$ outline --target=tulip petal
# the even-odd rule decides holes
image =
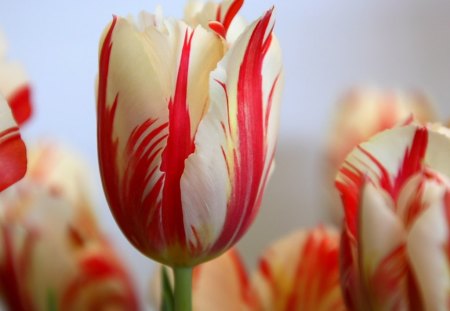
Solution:
[[[186,243],[180,194],[180,179],[183,172],[185,158],[194,151],[193,139],[199,122],[209,105],[208,94],[209,74],[223,54],[223,44],[215,35],[200,27],[191,29],[181,22],[159,19],[145,14],[140,26],[141,31],[124,19],[115,18],[101,45],[98,104],[99,114],[99,156],[106,193],[116,219],[133,243],[150,255],[156,252],[163,254],[162,247],[169,246],[176,253],[179,246],[183,247]],[[137,216],[133,221],[126,220],[129,214]],[[142,232],[153,237],[142,239]],[[130,207],[137,211],[130,213]]]
[[[0,191],[2,191],[23,177],[27,168],[26,147],[20,136],[19,130],[11,112],[10,108],[5,100],[0,95],[0,160],[1,166],[0,187]]]
[[[339,268],[338,264],[339,246],[339,235],[336,231],[320,227],[306,232],[302,231],[296,232],[280,240],[267,249],[260,260],[259,269],[252,279],[253,286],[260,303],[258,310],[345,310],[339,283]]]
[[[243,19],[237,15],[244,2],[243,0],[228,0],[217,3],[209,1],[206,3],[200,0],[189,0],[185,8],[185,19],[188,24],[194,27],[201,24],[205,29],[210,28],[221,37],[226,39],[228,42],[233,44],[245,29],[247,25]]]
[[[196,232],[208,232],[207,240],[216,252],[227,248],[238,240],[248,228],[258,210],[267,179],[272,166],[277,128],[278,105],[282,83],[281,70],[281,56],[278,44],[272,33],[273,20],[271,10],[265,16],[250,26],[230,49],[211,76],[210,85],[210,108],[199,126],[195,141],[196,151],[187,159],[185,170],[181,180],[185,223],[188,238],[191,244],[199,246]],[[193,191],[198,184],[202,191]],[[227,189],[226,198],[223,189]]]
[[[388,193],[396,203],[402,187],[406,180],[426,166],[434,169],[446,175],[450,175],[450,164],[448,160],[450,153],[450,145],[447,138],[433,129],[429,129],[413,125],[409,125],[385,131],[373,137],[367,142],[360,145],[352,151],[341,168],[336,179],[336,186],[341,194],[346,214],[346,223],[349,227],[351,232],[355,235],[357,209],[360,187],[363,179],[367,178],[372,182],[378,185]]]
[[[363,187],[360,209],[360,221],[358,231],[360,236],[359,247],[359,258],[361,278],[364,284],[367,297],[372,306],[377,306],[383,310],[394,310],[396,306],[400,306],[403,302],[405,286],[407,279],[408,266],[403,245],[406,239],[406,233],[403,224],[397,217],[393,211],[393,202],[384,192],[377,189],[369,183]]]
[[[449,239],[450,233],[449,229],[450,219],[450,196],[448,191],[440,196],[435,196],[435,201],[430,203],[430,207],[421,214],[411,228],[407,243],[407,250],[415,278],[416,277],[424,305],[424,310],[438,310],[450,308],[450,278],[449,280],[450,270],[448,252]]]
[[[193,299],[194,309],[199,311],[218,310],[242,310],[250,310],[253,302],[250,290],[250,286],[246,271],[238,253],[234,248],[215,259],[194,268],[193,283]]]

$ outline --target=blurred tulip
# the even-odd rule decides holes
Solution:
[[[435,126],[427,128],[411,125],[389,130],[375,136],[367,142],[360,145],[350,153],[340,170],[336,181],[336,185],[341,195],[345,211],[345,226],[342,233],[341,250],[341,282],[347,306],[351,310],[446,310],[450,307],[449,302],[450,275],[448,251],[450,231],[450,182],[448,178],[450,174],[450,137],[447,130]]]
[[[278,43],[272,32],[274,22],[271,11],[245,29],[233,44],[227,40],[227,31],[243,1],[228,1],[216,8],[216,20],[209,23],[211,30],[198,25],[193,28],[183,22],[143,13],[138,24],[117,16],[106,29],[100,44],[97,117],[99,162],[105,194],[115,219],[125,235],[134,246],[150,258],[172,266],[191,266],[215,257],[235,244],[247,230],[259,209],[263,193],[272,168],[275,146],[282,76],[281,54]]]
[[[372,88],[354,88],[344,95],[343,99],[339,102],[332,123],[326,151],[326,174],[330,189],[334,189],[333,184],[334,179],[339,168],[350,151],[357,145],[367,140],[372,136],[380,132],[395,126],[401,125],[412,120],[424,124],[435,120],[435,115],[432,105],[424,95],[418,92],[407,92],[391,90],[384,90]],[[334,203],[340,201],[334,192],[329,201],[336,221],[340,223],[342,217],[341,206]]]
[[[6,60],[7,44],[5,39],[2,33],[0,33],[0,93],[6,98],[13,112],[14,117],[17,123],[21,125],[30,118],[32,111],[31,90],[26,73],[21,64],[14,62],[10,62]]]
[[[76,209],[74,221],[85,229],[89,229],[93,236],[97,226],[95,217],[94,204],[92,201],[93,194],[91,189],[94,188],[87,165],[84,161],[71,150],[63,146],[56,143],[46,142],[41,142],[29,148],[28,157],[28,170],[26,176],[27,180],[40,185],[52,193],[60,195],[70,201],[72,207]]]
[[[277,311],[288,310],[293,311],[297,310],[306,311],[331,311],[346,310],[342,296],[339,281],[339,267],[338,263],[339,245],[339,236],[336,231],[320,227],[310,231],[298,231],[278,241],[267,249],[260,260],[259,268],[253,279],[253,285],[260,305],[258,310],[266,310]]]
[[[10,108],[5,100],[4,100],[0,94],[0,165],[1,169],[0,176],[0,192],[4,190],[8,187],[22,178],[26,172],[27,166],[26,147],[20,136],[19,129],[14,119]]]
[[[308,311],[332,311],[346,310],[340,289],[338,257],[339,251],[339,234],[334,230],[320,227],[309,231],[298,231],[283,238],[271,245],[264,253],[260,260],[259,268],[249,282],[244,266],[235,249],[230,250],[216,259],[194,267],[193,290],[194,311],[218,310],[255,311],[269,310],[274,311],[295,310]],[[152,287],[153,306],[157,308],[160,303],[160,278],[154,278]]]
[[[2,212],[0,219],[1,232],[0,237],[0,292],[10,310],[49,310],[51,305],[60,310],[139,310],[137,298],[129,276],[121,262],[98,227],[92,214],[88,217],[79,217],[87,214],[87,206],[83,212],[70,195],[70,189],[80,194],[80,190],[71,189],[68,185],[77,183],[63,182],[64,178],[71,179],[83,172],[71,170],[72,166],[63,164],[77,161],[54,145],[51,152],[44,148],[32,152],[30,170],[24,180],[0,195],[0,208]],[[37,174],[39,164],[47,164],[44,160],[36,160],[35,155],[44,154],[53,155],[52,162],[59,171],[60,179],[56,178],[56,172],[41,167],[41,174]]]
[[[256,304],[251,292],[250,283],[243,263],[236,249],[233,248],[215,259],[194,267],[193,272],[193,310],[198,311],[207,311],[211,310],[222,311],[227,311],[231,310],[240,311],[255,310]],[[155,310],[159,310],[161,303],[161,274],[159,270],[152,279],[151,290],[151,302]],[[169,270],[169,276],[172,277],[172,274]]]

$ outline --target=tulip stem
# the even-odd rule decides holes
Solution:
[[[173,270],[174,271],[175,283],[174,295],[175,301],[175,311],[191,311],[192,309],[192,267],[174,267]]]

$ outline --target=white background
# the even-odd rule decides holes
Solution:
[[[367,84],[391,88],[415,88],[423,90],[436,105],[442,119],[446,120],[450,112],[450,1],[397,0],[345,1],[286,1],[247,0],[241,14],[249,20],[255,19],[274,4],[276,8],[276,31],[283,49],[286,74],[286,80],[281,119],[280,140],[277,158],[277,169],[268,188],[260,216],[244,240],[241,246],[249,263],[254,263],[257,252],[269,241],[300,226],[309,226],[327,220],[326,211],[321,209],[322,183],[320,177],[321,151],[334,105],[340,95],[350,86]],[[117,229],[104,200],[100,187],[96,156],[96,139],[94,82],[97,71],[97,53],[99,36],[113,14],[121,15],[136,14],[143,9],[152,12],[158,3],[162,5],[167,16],[182,17],[184,1],[105,1],[0,1],[0,23],[10,43],[9,57],[24,63],[31,78],[34,92],[35,112],[33,119],[26,127],[24,135],[29,143],[43,137],[67,143],[88,158],[97,186],[99,215],[107,230],[132,266],[142,292],[146,290],[150,271],[150,264],[146,259],[128,245]]]

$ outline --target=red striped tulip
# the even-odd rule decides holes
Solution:
[[[0,175],[0,191],[2,191],[23,177],[27,168],[26,147],[20,136],[19,129],[8,104],[0,95]]]
[[[37,184],[56,195],[62,196],[70,202],[75,211],[75,221],[85,229],[89,227],[92,233],[96,232],[97,222],[95,218],[94,204],[92,201],[92,183],[87,164],[78,156],[73,151],[55,143],[46,142],[42,142],[29,149],[28,158],[28,168],[26,176],[27,182]]]
[[[195,267],[193,277],[193,309],[197,311],[217,310],[260,311],[268,310],[272,311],[285,310],[293,311],[297,310],[306,311],[332,311],[346,310],[340,290],[338,257],[339,251],[339,233],[334,230],[321,227],[312,230],[295,232],[275,242],[264,252],[257,271],[249,282],[243,263],[239,258],[237,251],[233,249],[213,260]],[[152,295],[154,307],[158,307],[161,293],[157,290],[161,281],[154,278]]]
[[[22,65],[16,62],[11,62],[6,60],[7,45],[6,41],[0,32],[0,92],[7,100],[13,112],[14,117],[18,124],[20,125],[29,119],[32,113],[31,90],[29,83],[28,78]]]
[[[160,262],[174,266],[191,266],[217,256],[235,244],[247,230],[259,209],[274,157],[279,100],[282,82],[281,55],[278,43],[272,32],[274,22],[271,11],[247,27],[233,43],[227,41],[228,28],[243,1],[229,1],[216,12],[217,20],[210,22],[210,30],[198,24],[194,29],[183,22],[143,13],[138,24],[116,16],[106,30],[100,44],[97,115],[99,163],[105,192],[111,210],[120,228],[132,244],[144,254]]]
[[[332,121],[330,133],[328,140],[326,153],[327,159],[327,179],[330,189],[334,189],[333,185],[336,174],[349,152],[357,145],[367,140],[374,135],[385,130],[405,123],[412,119],[422,124],[433,121],[435,117],[432,105],[423,94],[416,92],[389,90],[384,90],[372,88],[353,88],[345,94],[337,107],[336,112]],[[342,216],[341,206],[335,202],[339,202],[338,196],[333,191],[333,195],[329,201],[336,219],[340,224]]]
[[[319,227],[313,230],[296,232],[280,240],[268,248],[260,259],[259,268],[252,281],[259,304],[258,310],[296,310],[311,311],[346,310],[342,297],[339,281],[339,267],[338,263],[339,243],[339,236],[336,231]]]
[[[233,248],[215,259],[194,267],[193,272],[192,286],[193,292],[193,310],[198,311],[207,311],[211,310],[222,311],[234,310],[239,311],[245,311],[256,310],[256,303],[245,267],[236,249]],[[161,274],[159,271],[152,280],[151,293],[151,301],[154,308],[159,310],[161,302]],[[169,277],[174,275],[169,270]]]
[[[61,191],[56,191],[46,183],[38,183],[30,173],[20,184],[3,193],[0,199],[0,206],[3,212],[0,217],[0,292],[10,310],[48,310],[54,308],[61,310],[138,310],[137,298],[128,274],[123,265],[92,219],[87,222],[80,210],[67,195],[66,187],[60,187]],[[70,179],[70,175],[67,170],[65,176]]]
[[[350,310],[448,310],[450,298],[450,272],[448,246],[450,242],[450,179],[450,167],[448,159],[450,154],[450,138],[442,133],[443,129],[434,129],[410,125],[386,131],[361,144],[350,153],[340,170],[336,183],[342,198],[345,210],[345,227],[342,234],[341,252],[342,256],[341,269],[341,281],[347,305]]]

